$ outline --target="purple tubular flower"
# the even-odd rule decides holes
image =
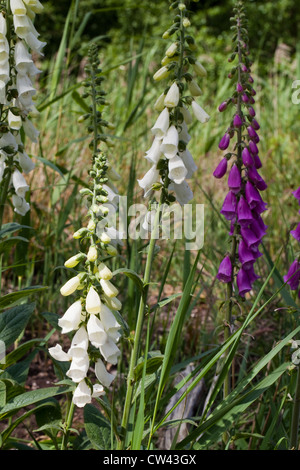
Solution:
[[[241,231],[242,239],[245,243],[248,248],[256,250],[261,241],[261,237],[260,239],[250,228],[246,227],[241,227]]]
[[[250,181],[247,181],[245,187],[245,196],[251,210],[255,208],[259,202],[260,203],[262,200],[262,199],[258,190],[252,185]]]
[[[244,90],[243,85],[242,87],[241,83],[238,83],[236,89],[238,93],[242,93]]]
[[[256,131],[260,129],[260,126],[258,122],[254,119],[253,119],[251,123],[251,125]]]
[[[298,260],[294,260],[289,269],[287,275],[284,276],[284,282],[287,282],[292,290],[296,290],[299,288],[300,276],[300,264]]]
[[[293,237],[299,242],[300,242],[300,223],[299,223],[296,228],[297,229],[293,230],[290,232]]]
[[[252,285],[256,280],[260,278],[261,277],[257,275],[254,270],[254,267],[253,266],[248,270],[247,271],[248,278],[251,284]]]
[[[234,117],[233,122],[233,126],[236,128],[240,128],[243,124],[243,122],[241,118],[237,113]]]
[[[237,166],[238,165],[234,164],[231,169],[229,174],[228,181],[228,185],[231,191],[236,194],[241,190],[242,185],[242,181],[240,171]]]
[[[222,138],[219,144],[219,148],[222,150],[226,150],[228,148],[230,141],[230,135],[227,133],[225,133],[225,134]]]
[[[259,220],[254,219],[252,223],[251,224],[251,229],[255,234],[257,237],[257,238],[261,240],[265,235],[266,233],[266,229],[263,229],[258,221]]]
[[[254,80],[251,75],[250,77],[249,75],[248,82],[252,84],[254,83]]]
[[[218,165],[215,170],[213,174],[214,177],[219,179],[223,177],[226,174],[227,170],[227,162],[228,164],[227,158],[223,158]]]
[[[250,269],[253,265],[255,261],[255,257],[254,257],[252,252],[248,247],[244,241],[245,240],[241,240],[239,244],[238,252],[239,258],[240,261],[244,270],[246,270]]]
[[[241,297],[245,297],[245,294],[250,291],[251,291],[252,288],[249,277],[247,273],[248,271],[242,268],[241,268],[238,273],[237,276],[237,284],[239,292],[239,294]]]
[[[260,140],[258,135],[255,130],[252,126],[248,126],[247,128],[248,134],[251,140],[252,140],[256,143],[260,142],[258,141]]]
[[[229,255],[227,255],[222,261],[220,264],[217,276],[216,277],[221,281],[225,283],[228,283],[232,281],[232,264]]]
[[[256,113],[254,109],[252,108],[254,107],[249,107],[248,110],[249,114],[251,117],[255,117],[256,115]]]
[[[237,207],[237,213],[238,221],[241,227],[245,227],[251,224],[252,220],[253,220],[253,216],[249,206],[247,202],[243,196],[241,196]]]
[[[247,94],[245,92],[242,96],[242,100],[244,103],[248,103],[249,102],[249,98]]]
[[[262,167],[262,163],[258,154],[257,153],[254,157],[254,164],[256,169],[258,169]]]
[[[254,161],[247,147],[245,147],[242,152],[242,156],[243,164],[247,167],[253,166],[254,165]]]
[[[298,201],[300,205],[300,186],[298,189],[292,192],[292,193],[297,200],[298,200]]]
[[[249,148],[250,152],[254,155],[257,155],[259,151],[257,146],[255,142],[251,140],[249,143]]]
[[[244,73],[248,72],[248,69],[244,63],[241,68]]]
[[[259,174],[256,168],[254,167],[249,167],[248,170],[247,175],[248,173],[248,178],[254,183],[257,188],[261,191],[265,190],[267,187],[267,185],[263,179]]]
[[[222,208],[220,212],[226,219],[230,221],[235,220],[236,216],[237,206],[237,199],[235,195],[232,191],[229,191],[224,200]]]
[[[218,108],[220,112],[223,112],[227,107],[227,101],[222,102],[219,106],[219,108]]]

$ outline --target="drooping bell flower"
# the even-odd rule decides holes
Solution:
[[[247,270],[253,265],[255,261],[255,257],[254,257],[252,252],[247,245],[243,239],[239,242],[238,252],[239,258],[239,259],[242,265],[243,269]]]
[[[235,128],[239,128],[242,127],[243,123],[242,119],[241,118],[237,113],[234,117],[233,121],[233,125]]]
[[[229,255],[227,255],[222,261],[220,264],[217,276],[217,278],[221,281],[225,283],[228,283],[232,281],[232,265],[231,260]]]
[[[258,154],[257,153],[254,157],[254,164],[256,169],[260,169],[262,167],[262,163]]]
[[[298,189],[292,192],[292,193],[297,200],[298,200],[298,201],[300,205],[300,186]]]
[[[243,164],[247,167],[253,166],[254,165],[254,161],[247,147],[245,147],[242,152],[242,156]]]
[[[248,126],[248,129],[247,127],[248,134],[251,140],[252,140],[257,144],[260,140],[260,139],[254,128],[252,126]]]
[[[227,108],[227,101],[225,101],[221,103],[218,108],[219,111],[222,112]]]
[[[229,133],[225,133],[225,134],[222,138],[219,144],[219,148],[222,150],[226,150],[228,148],[230,141],[230,137]]]
[[[251,140],[250,139],[248,146],[249,144],[249,149],[252,154],[254,155],[258,154],[259,151],[257,146],[255,142]]]
[[[256,168],[253,166],[254,167],[249,167],[247,171],[248,178],[254,183],[258,190],[259,189],[261,191],[265,190],[267,187],[267,185],[264,180],[258,172]]]
[[[242,185],[242,181],[240,171],[237,166],[238,165],[234,164],[231,169],[229,174],[228,181],[228,186],[232,192],[236,194],[239,192],[240,192]]]
[[[253,216],[249,206],[247,202],[243,196],[241,196],[238,203],[237,208],[237,213],[238,221],[241,226],[241,227],[245,227],[249,225],[252,221],[253,220]]]
[[[245,294],[250,291],[251,291],[252,288],[250,280],[248,276],[248,271],[246,270],[242,267],[239,271],[237,275],[237,286],[239,291],[239,295],[242,297],[245,297]]]
[[[284,277],[284,282],[285,282],[290,286],[291,290],[296,290],[299,288],[300,276],[300,264],[298,260],[294,260],[289,269],[288,272]]]
[[[236,219],[237,209],[237,199],[235,195],[232,191],[229,191],[224,200],[222,208],[220,212],[226,219],[231,221]]]
[[[228,162],[227,158],[224,157],[220,162],[213,173],[213,175],[214,177],[219,179],[223,177],[226,174],[227,170]]]
[[[248,248],[252,249],[258,246],[261,240],[249,227],[241,227],[241,233],[243,241],[245,242],[248,247]]]
[[[299,242],[300,242],[300,223],[299,223],[296,228],[297,229],[293,230],[290,232],[293,237]]]

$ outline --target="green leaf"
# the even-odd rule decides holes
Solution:
[[[84,409],[84,420],[85,428],[87,435],[95,449],[102,450],[109,450],[111,445],[111,428],[110,424],[104,417],[99,410],[99,409],[92,405],[87,404]]]
[[[48,160],[47,159],[40,156],[36,156],[35,158],[42,162],[44,165],[49,167],[56,172],[63,178],[64,178],[64,175],[60,168],[52,162]]]
[[[28,287],[23,289],[15,292],[10,293],[5,295],[0,298],[0,309],[2,309],[9,306],[13,304],[21,299],[23,299],[33,294],[39,293],[43,291],[48,289],[48,287],[46,286],[30,286]]]
[[[51,438],[55,438],[58,431],[61,430],[62,415],[59,403],[56,399],[50,398],[45,402],[43,407],[36,409],[35,414],[36,421],[39,428],[36,432],[42,430],[46,432]]]
[[[3,225],[0,231],[0,239],[18,230],[20,230],[24,228],[33,230],[33,228],[29,226],[25,225],[21,225],[13,222],[14,223],[8,223]]]
[[[20,335],[27,324],[30,318],[34,311],[35,307],[35,303],[16,306],[6,311],[0,315],[0,340],[4,342],[6,348],[12,344]]]
[[[114,277],[117,274],[124,274],[132,280],[134,281],[138,289],[139,289],[142,294],[144,293],[144,286],[143,282],[136,272],[130,269],[122,268],[117,270],[112,273]]]
[[[160,351],[151,351],[147,354],[146,367],[146,375],[152,374],[152,373],[156,372],[163,362],[164,356]],[[141,379],[143,372],[144,365],[145,361],[143,357],[141,358],[140,358],[134,370],[135,380],[137,381]]]

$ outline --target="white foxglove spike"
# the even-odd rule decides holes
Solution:
[[[98,348],[104,344],[106,342],[107,338],[107,334],[102,323],[96,315],[92,314],[89,319],[87,324],[87,328],[88,336],[90,341],[94,346]]]
[[[121,352],[112,339],[108,337],[107,341],[104,345],[100,346],[100,351],[105,360],[110,363],[114,365],[117,364],[118,359],[121,353]]]
[[[162,155],[161,148],[162,139],[159,137],[155,137],[150,148],[146,153],[146,154],[145,158],[149,161],[153,163],[157,164],[159,160]]]
[[[187,173],[186,178],[189,179],[191,178],[193,174],[197,169],[197,167],[193,158],[192,155],[188,149],[187,149],[183,152],[179,153],[179,154],[182,159],[187,170]]]
[[[33,61],[31,55],[23,42],[23,41],[18,40],[15,46],[14,60],[15,58],[15,64],[17,71],[23,74],[24,74],[28,73],[29,69],[33,63]]]
[[[13,15],[13,20],[15,32],[18,37],[25,40],[26,36],[30,33],[30,27],[29,23],[28,18],[25,14],[21,15]]]
[[[87,353],[88,345],[88,334],[84,326],[83,326],[78,329],[73,338],[71,344],[71,346],[68,352],[71,357],[77,359],[75,358],[80,359],[84,357]]]
[[[105,393],[103,386],[99,384],[94,384],[93,387],[92,397],[94,398],[104,395]]]
[[[100,315],[101,321],[103,325],[105,330],[110,337],[116,341],[118,340],[120,336],[119,331],[121,327],[121,326],[117,321],[114,315],[111,311],[106,305],[102,304]]]
[[[146,192],[151,188],[153,184],[157,182],[159,177],[159,172],[156,168],[156,165],[153,165],[144,176],[142,179],[138,180],[138,183],[141,188]]]
[[[43,56],[42,49],[45,47],[46,43],[47,42],[43,42],[36,38],[32,32],[31,33],[30,28],[29,25],[26,34],[24,34],[23,38],[24,38],[27,44],[32,51],[42,56]],[[18,36],[21,37],[22,39],[22,36]]]
[[[88,313],[95,314],[99,313],[101,308],[101,301],[99,295],[93,287],[90,287],[86,299],[86,310]]]
[[[31,141],[36,143],[38,142],[39,132],[35,127],[30,119],[25,119],[25,121],[23,121],[23,125],[24,131],[26,135]]]
[[[192,104],[192,108],[195,116],[197,120],[198,120],[202,123],[207,123],[210,118],[210,117],[197,102],[193,100]]]
[[[12,197],[12,202],[14,207],[14,211],[20,215],[23,216],[29,211],[30,207],[29,203],[23,198],[18,196],[15,194],[13,194]]]
[[[92,398],[91,395],[91,391],[90,387],[86,384],[85,380],[81,380],[83,381],[80,381],[73,394],[73,402],[77,407],[81,408],[85,406],[87,404],[91,403]]]
[[[89,366],[89,358],[88,354],[84,354],[86,355],[83,355],[79,358],[72,359],[71,365],[69,369],[66,373],[67,376],[71,378],[73,382],[78,383],[85,379],[87,375],[88,370]]]
[[[19,197],[23,198],[25,197],[26,193],[29,189],[29,187],[27,184],[25,179],[18,169],[15,169],[12,176],[12,183],[14,187],[16,193]]]
[[[102,360],[98,359],[95,365],[95,372],[96,376],[99,381],[103,386],[108,388],[111,384],[115,377],[114,375],[109,373],[106,368]]]
[[[165,106],[169,108],[173,108],[177,106],[179,101],[180,95],[179,89],[177,84],[174,82],[171,86],[165,97],[164,102]]]
[[[55,360],[60,361],[66,362],[71,360],[71,356],[69,356],[69,354],[63,351],[61,345],[57,344],[55,345],[57,346],[49,348],[48,350],[50,354]]]
[[[172,183],[169,188],[169,189],[174,191],[176,196],[176,198],[180,205],[184,205],[188,203],[192,198],[193,200],[193,193],[188,184],[185,180],[180,184]]]
[[[8,114],[8,123],[10,128],[14,130],[20,130],[22,126],[22,120],[21,116],[18,116],[14,115],[9,109]]]
[[[14,15],[26,15],[26,7],[23,1],[21,0],[10,0],[10,5],[11,11],[13,14]]]
[[[77,276],[70,278],[61,288],[60,291],[61,295],[66,296],[70,295],[76,291],[80,284],[80,278]]]
[[[7,32],[7,24],[5,19],[2,13],[0,15],[0,39],[2,39],[6,38]]]
[[[164,137],[169,127],[169,113],[168,108],[165,108],[160,114],[157,119],[155,124],[154,125],[151,130],[152,134],[158,137]]]

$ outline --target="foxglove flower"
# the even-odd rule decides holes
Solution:
[[[252,290],[252,286],[257,278],[254,269],[255,263],[262,254],[258,249],[266,232],[266,227],[260,215],[267,209],[267,205],[263,200],[260,193],[268,187],[258,170],[262,167],[258,146],[260,139],[257,133],[260,127],[255,117],[256,113],[253,107],[255,91],[252,86],[253,80],[251,76],[251,62],[246,38],[241,42],[238,38],[243,36],[246,30],[244,9],[241,3],[235,8],[234,27],[237,32],[233,39],[234,55],[229,61],[232,62],[236,57],[238,61],[229,75],[230,80],[236,77],[235,90],[233,96],[221,102],[218,110],[222,112],[230,107],[234,107],[230,125],[219,143],[219,148],[228,152],[222,159],[212,175],[217,178],[224,177],[229,161],[233,160],[228,177],[228,185],[229,191],[226,196],[220,212],[231,223],[229,235],[235,240],[230,258],[233,265],[233,273],[232,278],[236,278],[239,295],[244,297],[246,293]],[[232,153],[228,150],[231,140],[235,141]]]
[[[299,299],[300,297],[300,261],[298,256],[290,266],[286,275],[284,275],[284,281],[289,285],[291,290],[297,291]],[[295,230],[291,230],[291,235],[300,243],[300,224],[299,222]],[[298,189],[292,192],[293,195],[297,200],[300,205],[300,186]]]
[[[93,135],[97,137],[96,141],[92,140],[90,148],[97,146],[97,151],[93,153],[92,166],[89,172],[91,179],[89,187],[81,190],[82,197],[86,197],[89,204],[87,226],[82,227],[73,234],[74,239],[85,240],[88,244],[86,251],[75,254],[66,260],[65,267],[77,270],[77,274],[70,279],[61,287],[60,291],[63,296],[74,296],[75,300],[58,322],[62,329],[62,334],[74,332],[69,350],[65,353],[58,345],[48,350],[55,360],[70,361],[70,366],[66,374],[77,386],[73,395],[73,401],[76,406],[83,407],[95,397],[105,394],[104,387],[109,387],[115,376],[107,372],[105,362],[116,365],[121,353],[117,345],[123,332],[123,328],[116,319],[115,315],[119,315],[119,311],[122,307],[122,303],[117,297],[119,292],[113,283],[113,274],[108,265],[110,258],[118,254],[117,246],[123,243],[121,234],[111,223],[119,198],[117,189],[112,182],[119,179],[118,174],[112,168],[105,151],[98,149],[99,141],[98,136],[103,125],[104,120],[98,110],[96,115],[89,113],[89,126],[95,126]],[[100,75],[97,46],[93,45],[90,50],[89,56],[90,62],[87,68],[89,95],[94,100],[97,96],[97,104],[104,94],[99,89]],[[143,183],[146,190],[152,184],[153,178],[146,176]],[[89,370],[94,366],[96,383],[94,383]],[[155,177],[157,172],[155,168]]]

